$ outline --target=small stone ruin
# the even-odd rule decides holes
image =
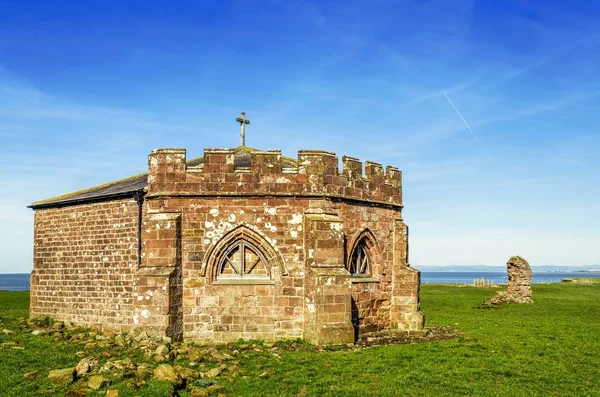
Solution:
[[[503,303],[533,303],[531,287],[532,273],[530,266],[526,259],[519,256],[513,256],[507,261],[508,281],[509,279],[507,291],[503,291],[499,292],[491,298],[487,299],[482,305],[484,307],[491,307]]]

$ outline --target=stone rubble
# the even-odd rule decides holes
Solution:
[[[94,375],[89,378],[87,385],[90,389],[97,390],[109,384],[110,380],[99,375]]]
[[[127,388],[139,389],[153,379],[171,383],[174,391],[185,390],[192,396],[215,396],[224,390],[224,383],[234,382],[237,376],[245,376],[244,367],[240,365],[240,359],[246,359],[256,355],[265,359],[282,360],[280,352],[307,349],[325,350],[324,346],[314,346],[299,340],[286,342],[282,345],[257,341],[239,341],[229,346],[197,345],[187,342],[173,342],[160,338],[151,337],[144,331],[134,331],[122,334],[100,333],[87,329],[64,325],[54,325],[51,320],[21,319],[19,323],[23,334],[31,334],[32,329],[40,330],[38,338],[58,339],[58,343],[76,343],[87,346],[85,350],[74,353],[73,358],[74,367],[51,370],[48,376],[49,382],[57,387],[66,387],[65,395],[73,397],[84,396],[93,391],[106,391],[107,395],[119,392],[108,388],[124,381]],[[347,345],[348,349],[357,349],[373,345],[375,340],[385,340],[401,344],[402,336],[398,335],[396,340],[375,338],[367,344]],[[43,371],[24,372],[24,378],[33,382]],[[157,351],[165,354],[165,362],[157,363],[154,359]],[[405,343],[412,343],[419,337],[412,335]],[[260,376],[267,377],[273,373],[269,370],[263,371]],[[424,340],[433,333],[428,331],[423,336]],[[47,332],[54,329],[55,333]]]
[[[63,384],[70,383],[74,380],[75,376],[75,367],[70,367],[72,368],[68,368],[53,370],[51,370],[48,376],[49,382],[53,384]]]

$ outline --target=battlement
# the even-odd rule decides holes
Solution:
[[[335,153],[315,150],[299,150],[296,160],[282,156],[281,150],[260,151],[242,147],[234,149],[205,149],[203,158],[186,162],[186,149],[157,149],[150,153],[148,163],[148,195],[221,195],[225,196],[244,195],[294,195],[327,196],[402,205],[402,191],[401,172],[397,167],[389,166],[384,169],[380,163],[365,160],[363,176],[363,164],[359,159],[347,156],[342,156],[342,170],[338,168],[338,158]]]

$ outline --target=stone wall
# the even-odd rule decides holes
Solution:
[[[304,282],[305,271],[304,264],[303,225],[305,209],[310,207],[310,200],[263,198],[174,198],[148,199],[148,212],[167,213],[180,212],[182,225],[183,313],[184,337],[204,341],[231,341],[241,338],[270,340],[282,338],[297,338],[303,336]],[[209,265],[209,251],[224,237],[240,226],[245,226],[269,244],[280,259],[271,261],[271,283],[258,285],[214,284],[213,270]]]
[[[133,288],[133,275],[137,262],[137,230],[138,206],[134,199],[127,199],[55,208],[35,210],[34,223],[34,266],[31,275],[31,301],[30,312],[32,316],[48,315],[61,320],[67,320],[99,328],[125,329],[132,324]]]
[[[181,228],[184,337],[207,341],[228,341],[240,338],[271,339],[303,337],[305,329],[303,315],[305,308],[305,281],[311,270],[304,265],[310,252],[305,249],[306,212],[339,213],[341,236],[318,247],[320,254],[332,260],[339,268],[346,269],[350,238],[367,227],[373,230],[381,251],[374,259],[373,277],[370,282],[352,283],[352,294],[360,308],[361,327],[367,332],[391,327],[391,303],[394,247],[393,233],[397,212],[387,208],[367,207],[356,204],[335,203],[321,199],[267,198],[222,198],[164,198],[148,199],[147,205],[149,213],[181,213]],[[233,285],[213,284],[214,278],[209,263],[209,255],[214,245],[240,226],[248,227],[273,247],[280,259],[272,269],[272,283],[267,285]],[[150,252],[147,248],[151,241],[144,237],[144,263]],[[411,283],[412,293],[416,296],[418,289]],[[350,314],[350,294],[348,295],[347,310]],[[341,244],[340,248],[330,247],[333,242]],[[400,266],[406,267],[405,261],[400,261]],[[144,236],[148,229],[144,224]]]

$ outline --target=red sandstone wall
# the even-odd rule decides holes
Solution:
[[[33,317],[48,315],[55,318],[101,328],[123,329],[132,324],[133,280],[132,274],[136,267],[137,257],[137,203],[132,199],[120,200],[58,208],[36,210],[34,221],[34,268],[31,275],[31,305],[30,312]]]
[[[378,163],[366,162],[363,177],[363,165],[356,159],[343,157],[343,169],[339,172],[337,157],[329,152],[299,151],[297,169],[283,170],[279,151],[251,153],[251,168],[235,170],[233,150],[205,149],[204,165],[187,168],[185,164],[185,149],[160,149],[149,155],[149,183],[147,201],[149,213],[182,213],[183,316],[184,336],[207,341],[226,341],[241,338],[275,339],[301,337],[305,331],[305,316],[311,309],[305,298],[318,292],[305,290],[307,272],[306,263],[303,230],[306,211],[321,211],[338,215],[343,223],[343,231],[347,240],[368,226],[375,234],[380,254],[373,262],[373,283],[352,284],[352,294],[360,321],[361,332],[397,327],[400,322],[391,318],[391,311],[398,311],[401,303],[417,300],[418,289],[407,299],[391,296],[400,286],[399,269],[406,266],[405,245],[394,243],[395,224],[401,217],[401,174],[395,167],[387,167],[386,173]],[[274,272],[273,285],[214,285],[207,264],[207,253],[227,232],[241,224],[248,225],[266,238],[281,255],[286,266]],[[346,255],[332,241],[330,262],[346,265]],[[318,310],[332,310],[333,319],[337,307],[348,302],[322,302]],[[327,257],[327,242],[322,239],[320,257]],[[326,299],[337,299],[334,294]],[[392,264],[397,268],[393,275]]]
[[[391,324],[390,317],[390,312],[392,288],[392,269],[394,249],[393,239],[394,221],[401,218],[401,211],[358,204],[339,203],[335,206],[344,222],[346,237],[346,263],[348,263],[354,236],[367,228],[374,234],[377,243],[376,252],[370,252],[372,278],[379,282],[355,282],[361,280],[356,278],[352,285],[352,293],[354,317],[358,316],[359,334],[390,328]]]
[[[184,337],[208,341],[229,341],[241,338],[266,339],[303,337],[304,285],[305,273],[303,232],[305,211],[309,209],[338,212],[344,223],[343,231],[348,240],[356,233],[367,227],[373,230],[383,254],[373,260],[373,276],[380,282],[353,284],[353,296],[358,307],[361,329],[365,331],[379,330],[390,326],[391,267],[392,263],[394,218],[399,216],[399,211],[371,206],[341,203],[332,204],[330,200],[285,198],[160,198],[147,200],[149,213],[156,212],[167,213],[182,212],[183,313]],[[248,225],[254,230],[263,235],[282,257],[285,267],[273,270],[273,285],[212,285],[211,268],[205,268],[208,258],[207,253],[226,233],[240,225]],[[346,264],[346,258],[341,254],[338,259],[330,258],[342,264]]]
[[[302,337],[303,328],[304,264],[302,234],[304,210],[309,207],[309,200],[301,199],[247,198],[242,199],[228,198],[172,198],[147,201],[149,211],[172,212],[182,212],[183,311],[184,337],[207,341],[229,341],[245,338],[271,340],[277,338],[293,338]],[[246,225],[266,238],[273,248],[279,253],[286,267],[271,268],[273,285],[212,285],[213,279],[210,268],[205,268],[207,251],[229,231],[240,225]]]

